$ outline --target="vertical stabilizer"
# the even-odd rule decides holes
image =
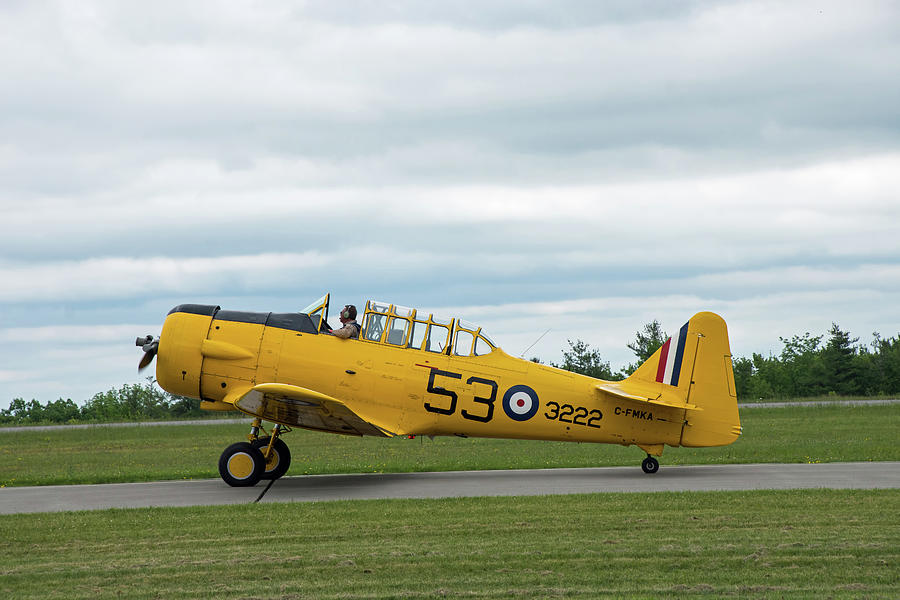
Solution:
[[[621,384],[622,389],[641,390],[649,397],[656,393],[659,399],[693,406],[700,410],[687,410],[681,437],[681,446],[700,447],[727,445],[736,440],[741,431],[735,388],[731,354],[726,325],[722,317],[710,312],[702,312],[695,315],[652,356]]]

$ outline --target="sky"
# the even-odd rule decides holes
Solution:
[[[568,340],[584,340],[617,370],[635,359],[627,345],[642,326],[656,318],[670,334],[697,311],[712,310],[726,318],[734,356],[780,352],[780,337],[826,334],[833,322],[868,344],[874,331],[893,337],[900,328],[900,3],[865,1],[766,2],[532,1],[153,2],[155,3],[3,1],[0,5],[0,409],[14,398],[84,401],[113,387],[141,381],[135,337],[159,333],[167,311],[179,303],[202,303],[249,311],[295,312],[328,291],[337,307],[374,298],[480,324],[508,354],[529,356],[560,363]]]

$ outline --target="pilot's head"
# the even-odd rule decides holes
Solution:
[[[345,305],[340,314],[340,321],[343,323],[351,321],[355,319],[357,315],[357,308],[353,305]]]

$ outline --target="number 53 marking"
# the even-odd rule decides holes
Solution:
[[[459,397],[456,392],[435,385],[435,377],[445,377],[453,379],[460,379],[462,374],[431,368],[427,386],[427,392],[450,398],[448,406],[438,406],[426,401],[424,407],[426,411],[446,415],[451,415],[455,413]],[[462,417],[466,419],[486,423],[492,420],[494,411],[494,404],[497,398],[498,384],[494,380],[473,376],[466,380],[466,385],[479,384],[488,386],[490,390],[489,396],[483,396],[473,395],[472,401],[476,404],[480,404],[486,407],[486,414],[475,414],[465,409],[461,410]]]

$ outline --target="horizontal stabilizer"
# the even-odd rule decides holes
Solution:
[[[700,407],[682,402],[668,400],[662,397],[652,398],[645,396],[641,396],[627,392],[615,383],[598,384],[596,387],[599,391],[609,394],[621,399],[639,403],[661,406],[669,408],[675,408],[696,411],[702,411]]]
[[[233,400],[234,406],[246,413],[272,422],[315,430],[361,436],[366,435],[384,437],[393,436],[391,432],[360,416],[342,401],[314,390],[291,385],[275,383],[266,383],[257,385]]]

